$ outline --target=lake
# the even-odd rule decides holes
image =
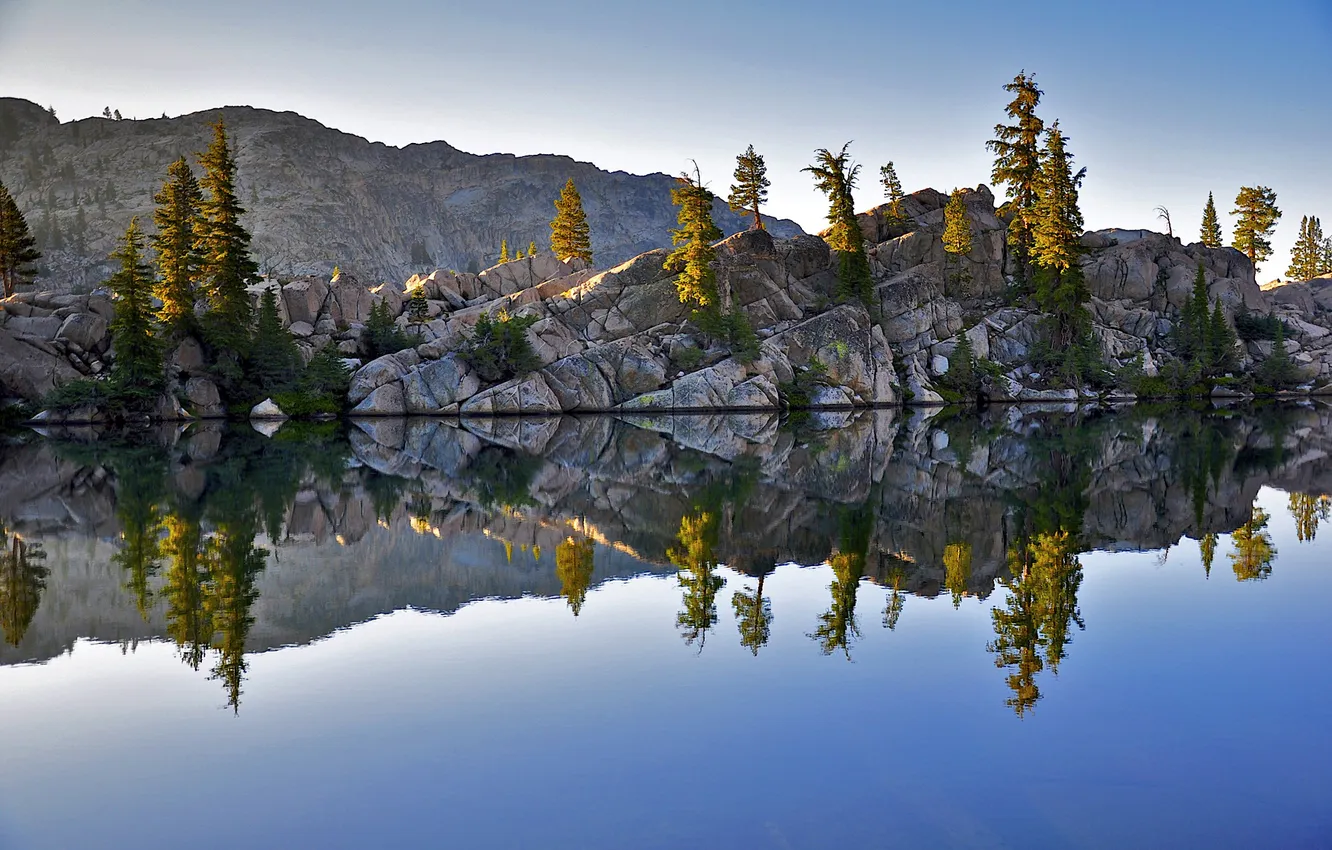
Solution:
[[[274,433],[211,422],[121,436],[80,431],[9,434],[0,453],[0,755],[0,848],[465,847],[469,848],[1328,847],[1332,840],[1332,679],[1327,654],[1332,644],[1332,405],[1230,409],[998,407],[975,413],[885,410],[779,418],[765,415],[367,421],[356,425],[286,423]]]

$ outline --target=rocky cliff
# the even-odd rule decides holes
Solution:
[[[254,234],[254,251],[263,268],[287,277],[308,273],[327,275],[336,265],[374,281],[397,280],[438,267],[475,271],[493,264],[503,238],[513,250],[526,249],[530,240],[547,247],[554,200],[569,177],[577,182],[588,216],[597,261],[612,265],[668,243],[676,214],[668,196],[675,183],[671,176],[607,172],[563,156],[476,155],[460,151],[441,141],[396,148],[337,131],[295,114],[234,106],[175,118],[115,121],[96,117],[61,124],[38,105],[22,100],[0,97],[0,178],[15,196],[47,252],[44,289],[95,284],[107,275],[106,258],[133,215],[151,223],[152,194],[160,188],[171,160],[203,150],[211,137],[210,123],[223,116],[236,149],[240,198],[249,210],[246,222]],[[727,233],[742,229],[746,223],[718,202],[714,215]],[[773,232],[789,237],[802,231],[792,221],[771,220]]]

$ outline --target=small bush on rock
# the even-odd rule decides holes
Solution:
[[[377,304],[373,305],[366,323],[364,340],[368,358],[373,359],[398,352],[408,347],[412,344],[397,326],[386,302],[381,301]]]
[[[540,367],[541,363],[525,333],[539,318],[534,315],[512,317],[502,311],[494,317],[484,314],[477,321],[473,333],[465,338],[457,353],[459,358],[473,369],[484,382],[493,383],[529,373]]]

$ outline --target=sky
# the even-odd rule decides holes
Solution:
[[[129,117],[183,114],[229,104],[297,111],[332,127],[396,146],[442,139],[467,152],[562,153],[615,171],[680,173],[696,159],[713,190],[725,195],[736,155],[752,142],[766,158],[772,184],[769,211],[817,232],[827,207],[803,169],[816,149],[847,143],[863,167],[857,207],[868,208],[881,200],[877,168],[892,159],[907,190],[988,184],[992,159],[985,147],[1008,99],[1001,86],[1025,68],[1045,90],[1041,115],[1061,122],[1078,163],[1088,168],[1082,203],[1088,228],[1165,228],[1154,208],[1170,209],[1176,234],[1195,241],[1207,192],[1213,191],[1228,235],[1234,196],[1242,184],[1271,186],[1284,213],[1260,281],[1283,275],[1302,214],[1332,222],[1332,172],[1326,155],[1332,134],[1331,0],[1125,0],[1103,4],[976,0],[905,4],[879,0],[675,0],[671,3],[507,0],[402,0],[302,2],[295,0],[116,0],[0,0],[0,93],[54,106],[62,120],[88,117],[109,105]]]

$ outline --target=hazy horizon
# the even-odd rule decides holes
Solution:
[[[142,118],[200,112],[230,104],[299,113],[331,128],[397,147],[440,140],[470,153],[556,154],[631,173],[678,173],[696,158],[712,188],[725,195],[736,155],[750,142],[767,157],[772,188],[769,212],[818,232],[827,208],[803,169],[816,149],[852,141],[852,156],[864,166],[856,196],[860,210],[879,204],[878,166],[893,159],[907,191],[990,184],[991,156],[985,147],[1009,97],[1000,87],[1025,67],[1046,92],[1040,113],[1066,130],[1078,165],[1089,168],[1082,198],[1087,227],[1166,230],[1154,207],[1169,207],[1177,236],[1195,242],[1207,192],[1214,192],[1228,242],[1233,200],[1240,185],[1270,185],[1283,212],[1260,282],[1283,276],[1302,215],[1332,218],[1332,172],[1324,165],[1332,114],[1324,108],[1332,70],[1315,60],[1332,38],[1332,6],[1317,0],[1277,0],[1256,16],[1248,3],[1181,1],[1167,9],[1139,0],[1118,3],[1114,14],[1028,2],[995,9],[974,2],[882,12],[867,0],[835,0],[812,11],[795,2],[676,3],[670,13],[576,2],[557,8],[520,0],[501,9],[473,0],[436,6],[415,0],[385,0],[371,9],[344,2],[318,4],[238,0],[223,23],[207,20],[208,3],[132,0],[113,9],[85,0],[0,0],[0,94],[54,106],[62,122],[101,114],[105,106]]]

